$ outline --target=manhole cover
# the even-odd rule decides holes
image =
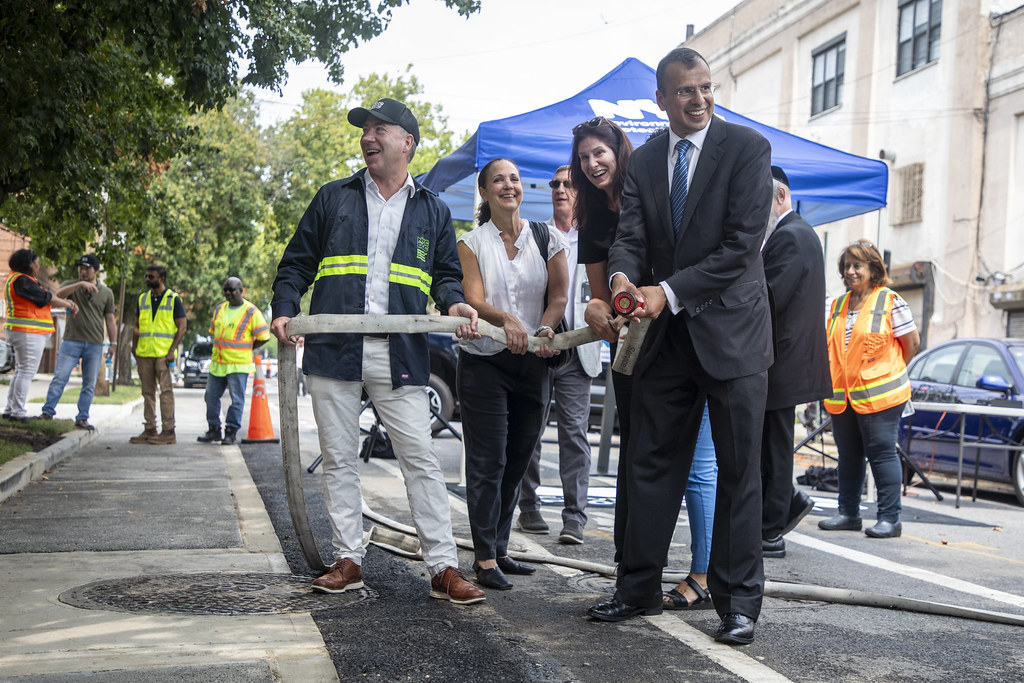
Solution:
[[[85,609],[127,612],[162,612],[217,615],[283,614],[347,606],[377,598],[376,593],[366,588],[333,595],[313,592],[310,587],[311,579],[282,574],[264,574],[199,573],[193,574],[150,575],[97,581],[70,589],[60,594],[59,600],[68,605]]]
[[[596,574],[585,574],[568,579],[568,583],[575,588],[585,592],[614,594],[616,587],[615,579]]]

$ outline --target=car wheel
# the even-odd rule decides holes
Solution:
[[[1014,490],[1019,503],[1024,506],[1024,453],[1018,451],[1014,457],[1013,470],[1012,468]]]
[[[432,411],[450,422],[454,412],[454,399],[450,388],[440,377],[434,374],[430,374],[426,390]],[[444,424],[439,418],[433,417],[431,428],[434,435],[445,429]]]

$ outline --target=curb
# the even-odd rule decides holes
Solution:
[[[99,438],[103,430],[98,426],[94,431],[76,430],[68,433],[59,441],[37,452],[25,453],[0,466],[0,504],[20,491],[33,481],[40,479],[47,470],[79,451],[86,445]],[[132,414],[142,402],[141,398],[122,406],[120,411],[106,420],[120,422]]]

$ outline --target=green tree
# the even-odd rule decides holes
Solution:
[[[411,72],[411,64],[404,73],[395,76],[371,74],[358,80],[347,94],[317,89],[304,92],[302,105],[291,117],[272,129],[269,134],[273,142],[273,217],[274,233],[284,246],[319,187],[330,181],[347,176],[363,165],[359,142],[361,131],[347,122],[347,111],[356,106],[369,106],[382,97],[391,97],[407,104],[416,116],[420,127],[421,140],[410,166],[412,176],[426,172],[442,157],[453,151],[465,141],[448,127],[448,119],[441,106],[417,100],[424,90],[420,82]]]
[[[43,254],[56,259],[64,248],[75,252],[93,239],[112,212],[127,220],[117,227],[126,244],[138,244],[144,216],[154,210],[147,188],[175,155],[187,150],[195,130],[188,125],[187,115],[221,107],[245,85],[280,88],[289,61],[322,60],[335,83],[343,80],[343,55],[352,47],[384,31],[394,9],[409,0],[123,0],[0,0],[0,201],[0,222],[37,240]],[[442,0],[464,16],[479,9],[479,0]],[[239,73],[239,61],[248,65],[246,73]],[[120,253],[123,244],[114,244],[111,251]]]

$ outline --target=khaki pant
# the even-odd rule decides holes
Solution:
[[[144,425],[147,430],[156,428],[156,393],[158,384],[160,391],[160,411],[162,423],[162,431],[173,431],[175,427],[173,385],[166,357],[137,357],[137,368],[141,384],[141,389],[144,400]]]

